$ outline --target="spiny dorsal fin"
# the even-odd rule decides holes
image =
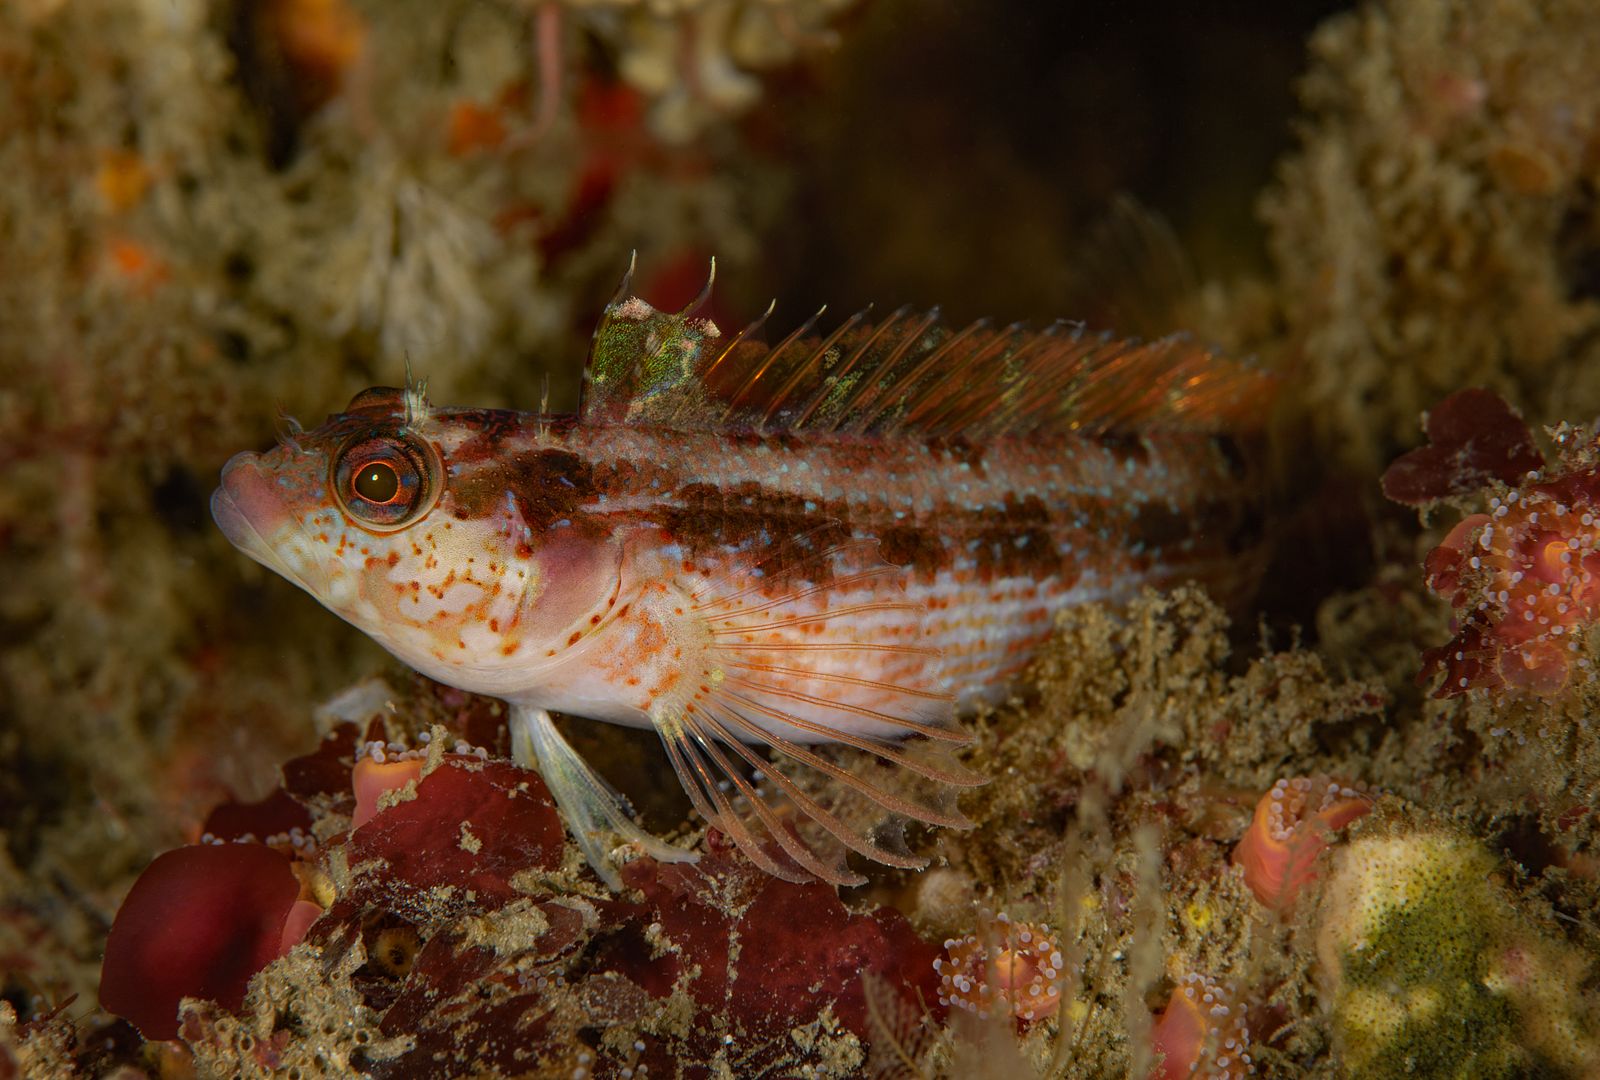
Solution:
[[[843,435],[910,435],[979,438],[1049,432],[1142,429],[1243,430],[1260,424],[1273,382],[1267,373],[1216,354],[1183,334],[1145,342],[1089,332],[1079,325],[1059,323],[1043,331],[979,322],[955,331],[939,322],[937,311],[922,313],[901,309],[874,323],[859,313],[822,338],[811,333],[816,316],[772,348],[754,339],[766,316],[729,339],[691,307],[675,314],[660,312],[624,290],[608,307],[594,336],[586,374],[582,418],[591,423],[637,423],[680,430],[727,430]]]

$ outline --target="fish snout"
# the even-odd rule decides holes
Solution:
[[[273,566],[270,548],[289,526],[297,526],[301,508],[295,505],[305,479],[267,467],[262,456],[251,452],[242,452],[230,459],[222,470],[220,483],[210,499],[212,515],[218,526],[234,545],[258,560]]]
[[[299,503],[315,498],[321,489],[318,479],[303,470],[283,471],[262,455],[243,451],[229,460],[222,470],[220,483],[211,496],[211,514],[222,532],[240,551],[322,599],[329,585],[330,568],[317,559],[301,519],[306,508]]]
[[[269,519],[282,516],[281,501],[273,496],[270,481],[260,472],[258,454],[246,452],[234,455],[223,468],[219,485],[212,494],[210,505],[213,518],[223,532],[234,545],[253,554],[263,537],[270,534]]]

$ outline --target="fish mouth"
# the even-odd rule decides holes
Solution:
[[[219,486],[211,495],[210,508],[213,519],[223,533],[233,545],[259,561],[266,552],[264,541],[237,505],[225,487]]]
[[[223,533],[234,546],[254,560],[315,596],[322,595],[301,573],[290,567],[265,538],[257,524],[257,519],[281,517],[286,524],[290,517],[263,496],[267,482],[256,465],[257,455],[246,452],[234,456],[223,468],[221,482],[211,495],[210,506],[213,519]],[[255,513],[249,513],[240,505],[241,501]]]

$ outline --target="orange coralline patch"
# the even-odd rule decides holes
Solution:
[[[1316,861],[1335,833],[1370,811],[1373,802],[1370,795],[1344,782],[1324,776],[1280,779],[1258,803],[1249,829],[1233,851],[1232,862],[1242,868],[1246,884],[1263,904],[1278,911],[1288,911],[1306,885],[1316,878]]]
[[[264,29],[275,43],[285,62],[299,74],[298,97],[305,108],[314,109],[332,98],[342,86],[346,74],[360,59],[365,43],[366,25],[354,8],[345,0],[268,0],[262,10]]]
[[[1020,1020],[1031,1021],[1053,1016],[1059,1007],[1063,960],[1056,938],[1046,924],[1012,923],[1006,915],[993,916],[983,933],[945,941],[945,956],[934,961],[934,969],[940,975],[939,1004],[956,1007],[985,1018],[1002,1009]]]
[[[1150,1075],[1150,1080],[1184,1080],[1189,1077],[1210,1080],[1233,1080],[1255,1073],[1244,1014],[1230,989],[1204,975],[1188,974],[1178,982],[1165,1009],[1157,1016],[1152,1035],[1153,1049],[1162,1057]]]
[[[345,0],[276,0],[270,6],[283,51],[290,62],[325,77],[336,77],[351,66],[360,56],[365,41],[365,26],[358,14]]]
[[[446,146],[450,155],[460,157],[477,152],[496,150],[507,144],[509,139],[514,144],[520,140],[513,137],[513,129],[527,105],[528,85],[519,81],[508,85],[489,103],[462,99],[451,106],[446,129]]]

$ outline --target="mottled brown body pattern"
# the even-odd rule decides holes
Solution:
[[[657,524],[692,557],[760,540],[804,535],[873,537],[883,558],[927,580],[958,565],[979,581],[1016,576],[1077,580],[1084,570],[1145,572],[1166,562],[1174,573],[1183,565],[1248,553],[1260,540],[1260,518],[1246,496],[1255,479],[1205,435],[1181,434],[1139,441],[1137,454],[1098,439],[1000,440],[983,455],[910,440],[899,446],[880,440],[819,440],[797,449],[792,439],[726,441],[692,434],[641,429],[551,428],[548,439],[567,450],[520,449],[509,440],[501,448],[513,461],[587,459],[588,467],[561,471],[562,500],[529,501],[540,522],[591,514],[593,524]],[[470,491],[497,492],[497,485],[533,471],[526,466],[493,464],[482,478],[462,482]]]

